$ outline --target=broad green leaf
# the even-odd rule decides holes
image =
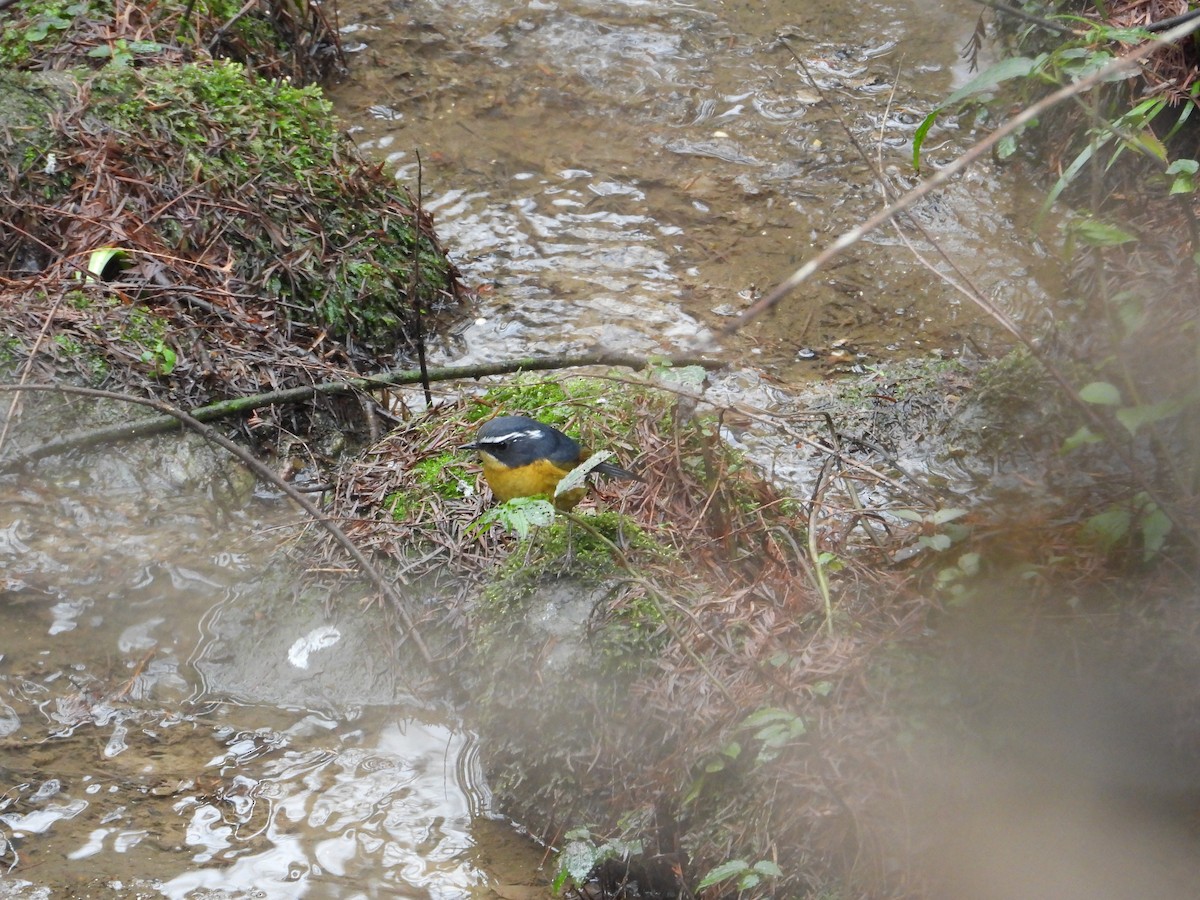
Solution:
[[[1084,243],[1095,247],[1105,247],[1116,246],[1138,240],[1137,236],[1116,226],[1089,217],[1073,222],[1069,229]]]
[[[768,860],[760,860],[752,866],[753,870],[759,874],[767,877],[776,878],[783,876],[783,871],[775,862]]]
[[[1116,417],[1132,436],[1142,425],[1151,424],[1178,415],[1184,407],[1184,401],[1176,399],[1170,399],[1151,404],[1121,407],[1115,413]]]
[[[1118,405],[1122,402],[1120,392],[1113,384],[1106,382],[1091,382],[1083,387],[1079,393],[1080,399],[1087,403],[1098,405]]]
[[[929,516],[929,521],[936,525],[944,524],[955,520],[967,514],[968,510],[961,508],[948,508],[937,510]]]
[[[925,139],[936,119],[939,112],[956,104],[969,97],[989,91],[1005,81],[1026,76],[1045,58],[1040,56],[1036,58],[1012,57],[1005,59],[981,72],[968,82],[948,96],[939,106],[934,108],[919,125],[914,134],[912,159],[914,169],[920,172],[920,153]]]
[[[1131,523],[1131,513],[1127,508],[1112,507],[1089,518],[1082,529],[1085,537],[1100,545],[1104,550],[1108,550],[1128,537]]]
[[[1195,181],[1193,175],[1178,175],[1173,178],[1169,191],[1169,195],[1186,194],[1194,193],[1196,189]]]
[[[533,527],[543,527],[552,523],[555,515],[554,507],[546,500],[524,497],[519,497],[508,501],[484,514],[480,520],[482,524],[487,525],[497,521],[506,529],[516,534],[522,539],[527,538]]]
[[[1163,511],[1155,504],[1151,504],[1151,508],[1145,515],[1140,525],[1143,547],[1143,560],[1148,561],[1161,553],[1166,538],[1172,530],[1173,524]]]
[[[921,536],[917,542],[939,552],[946,550],[953,544],[952,540],[948,535],[942,534],[937,534],[930,536]]]
[[[920,523],[925,521],[925,516],[915,510],[907,509],[897,509],[892,511],[893,515],[903,520],[916,523]]]
[[[1166,174],[1173,177],[1169,194],[1194,193],[1196,188],[1195,178],[1200,165],[1199,161],[1192,159],[1177,159],[1166,168]]]
[[[559,867],[561,872],[569,876],[575,884],[582,884],[596,864],[600,855],[590,841],[573,841],[567,844],[559,858]]]
[[[711,869],[701,880],[696,888],[701,890],[742,874],[750,869],[750,865],[744,860],[737,859],[727,861]]]
[[[1009,57],[982,71],[961,87],[950,94],[941,104],[941,108],[950,107],[969,97],[989,91],[1005,81],[1029,75],[1044,60],[1044,56],[1032,57]]]
[[[600,451],[593,454],[585,461],[569,472],[557,485],[554,493],[555,497],[582,486],[591,472],[598,466],[614,454],[610,451]]]

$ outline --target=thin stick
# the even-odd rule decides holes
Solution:
[[[161,401],[90,388],[53,385],[26,384],[0,386],[7,390],[55,392],[81,395],[149,406],[173,418],[202,436],[205,440],[223,447],[264,480],[281,490],[307,513],[341,545],[395,609],[426,663],[432,666],[437,662],[418,632],[401,596],[334,521],[327,516],[306,497],[249,452],[191,415]]]
[[[1024,110],[995,131],[891,204],[870,217],[861,225],[844,233],[825,249],[746,310],[730,324],[717,333],[717,337],[729,337],[776,305],[828,263],[871,233],[957,175],[989,151],[1002,140],[1059,103],[1123,72],[1134,69],[1136,62],[1150,55],[1161,47],[1176,42],[1200,28],[1200,18],[1184,23],[1160,36],[1143,44],[1084,78],[1061,88]]]
[[[421,371],[403,370],[373,376],[321,383],[222,401],[190,411],[188,415],[198,421],[206,422],[241,414],[266,406],[301,403],[319,395],[334,396],[417,383],[422,381]],[[426,373],[430,381],[471,379],[523,371],[539,371],[588,366],[616,366],[637,369],[643,368],[655,360],[626,353],[601,353],[521,359],[491,364],[435,368]],[[39,459],[102,443],[120,441],[164,432],[174,427],[179,417],[169,414],[67,434],[0,461],[0,473],[7,472]],[[676,366],[698,365],[709,369],[720,368],[723,363],[697,358],[678,358],[662,360]],[[26,385],[0,383],[0,392],[26,389]],[[55,385],[37,385],[38,390],[54,390]]]
[[[433,403],[426,357],[425,338],[420,293],[421,282],[420,261],[422,202],[422,162],[419,149],[414,149],[417,165],[416,206],[414,217],[414,233],[412,258],[408,288],[409,298],[414,318],[414,339],[416,346],[421,383],[427,408],[432,407]]]

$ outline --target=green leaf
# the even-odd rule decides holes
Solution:
[[[114,260],[120,261],[125,259],[127,255],[124,249],[113,247],[103,247],[95,250],[89,255],[87,271],[97,279],[102,278],[104,272]]]
[[[1167,147],[1151,132],[1147,130],[1136,133],[1133,139],[1136,147],[1141,149],[1149,155],[1162,162],[1166,162],[1168,155]]]
[[[1184,407],[1184,401],[1176,399],[1171,399],[1152,404],[1122,407],[1115,412],[1116,417],[1132,436],[1142,425],[1151,424],[1178,415]]]
[[[937,107],[930,112],[915,131],[913,138],[913,166],[916,171],[920,172],[920,153],[927,134],[933,125],[939,112],[955,105],[972,96],[990,91],[1001,83],[1016,78],[1027,76],[1046,57],[1040,56],[1036,58],[1012,57],[1005,59],[981,72],[964,85],[952,93]]]
[[[1115,246],[1139,240],[1136,236],[1116,226],[1088,217],[1076,221],[1070,226],[1070,230],[1085,244],[1095,247],[1106,247]]]
[[[1166,174],[1173,177],[1169,191],[1170,195],[1189,193],[1194,193],[1196,189],[1195,179],[1200,163],[1193,159],[1180,159],[1171,163],[1166,170]]]
[[[948,508],[938,510],[929,516],[929,521],[936,525],[944,524],[955,520],[967,514],[968,510],[961,508]]]
[[[1025,57],[1009,57],[982,71],[972,79],[947,97],[941,104],[941,108],[946,108],[954,105],[969,97],[989,91],[1005,81],[1029,75],[1044,60],[1044,55],[1035,58]]]
[[[775,862],[768,860],[760,860],[753,865],[753,870],[757,873],[765,877],[776,878],[783,876],[783,871]]]
[[[763,707],[748,715],[742,722],[740,727],[747,728],[755,728],[767,724],[784,720],[792,720],[797,718],[796,714],[782,708],[770,707]]]
[[[1090,144],[1081,151],[1053,185],[1040,207],[1036,219],[1038,221],[1042,220],[1060,194],[1068,187],[1086,164],[1103,143],[1107,142],[1107,137]]]
[[[600,854],[590,841],[572,841],[566,845],[559,857],[559,867],[560,873],[565,874],[577,885],[582,884],[596,864]]]
[[[926,135],[934,123],[941,107],[936,107],[933,111],[928,114],[918,127],[914,133],[913,142],[912,163],[914,169],[918,174],[920,171],[920,154]]]
[[[891,511],[893,515],[903,520],[915,523],[921,523],[925,521],[925,516],[915,510],[907,509],[896,509]]]
[[[1145,515],[1140,525],[1143,547],[1143,561],[1149,561],[1161,553],[1166,538],[1172,530],[1173,524],[1163,511],[1156,504],[1150,503],[1150,509]]]
[[[701,366],[695,365],[675,367],[664,366],[655,370],[655,374],[664,382],[699,388],[707,378],[707,371]]]
[[[1102,438],[1098,436],[1085,425],[1080,427],[1076,432],[1064,440],[1062,448],[1062,453],[1070,452],[1081,446],[1100,442]]]
[[[981,557],[979,552],[969,552],[961,556],[958,561],[958,567],[964,576],[972,577],[979,574]]]
[[[1014,155],[1017,149],[1016,136],[1012,134],[1008,134],[1001,138],[996,147],[996,155],[999,160],[1005,160]]]
[[[507,530],[516,534],[523,539],[527,538],[532,528],[546,526],[553,522],[555,511],[553,506],[546,500],[524,497],[519,497],[493,508],[482,515],[479,521],[480,530],[497,522]]]
[[[750,865],[744,860],[737,859],[727,861],[713,868],[702,878],[696,888],[701,890],[742,874],[750,869]]]
[[[1083,528],[1083,535],[1088,539],[1096,543],[1105,551],[1109,550],[1117,544],[1127,539],[1129,534],[1132,516],[1128,508],[1114,507],[1110,508],[1089,518]]]
[[[949,549],[953,542],[949,536],[944,534],[936,534],[931,536],[923,536],[918,539],[918,543],[939,552]]]
[[[1079,393],[1080,399],[1089,404],[1116,406],[1122,402],[1120,392],[1115,386],[1107,382],[1091,382],[1083,387]]]
[[[554,493],[555,497],[582,486],[591,472],[598,466],[614,454],[610,451],[605,450],[593,454],[585,461],[573,469],[559,481]]]

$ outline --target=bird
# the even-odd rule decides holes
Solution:
[[[503,503],[517,497],[548,496],[559,511],[569,512],[582,500],[588,490],[585,484],[554,496],[556,487],[565,476],[590,456],[575,440],[553,427],[523,415],[506,415],[489,420],[481,426],[474,441],[464,445],[461,449],[478,451],[482,461],[485,480],[498,500]],[[638,475],[604,460],[594,467],[593,471],[618,480],[644,481]]]

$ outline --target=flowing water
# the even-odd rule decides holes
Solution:
[[[909,163],[913,133],[927,112],[971,74],[959,51],[969,41],[981,8],[965,0],[878,5],[798,2],[457,2],[356,0],[340,8],[352,76],[331,92],[336,108],[363,149],[411,188],[421,183],[423,204],[471,280],[483,286],[479,316],[449,353],[458,361],[491,360],[511,355],[597,348],[662,353],[694,347],[837,236],[881,208],[884,184],[892,197],[916,182]],[[994,339],[988,323],[912,254],[895,231],[873,234],[769,316],[724,345],[731,359],[748,362],[787,382],[896,357],[949,356]],[[1015,313],[1045,306],[1039,278],[1048,279],[1054,269],[1014,220],[1030,203],[1022,186],[985,164],[925,201],[915,218],[981,292]],[[932,131],[925,152],[928,165],[951,159],[965,143],[953,128]],[[907,224],[910,238],[930,256],[924,237]]]
[[[494,816],[478,767],[474,737],[435,706],[415,700],[391,636],[349,596],[327,617],[328,588],[302,577],[302,567],[285,552],[302,518],[287,502],[262,491],[216,452],[187,441],[173,439],[66,463],[58,460],[0,482],[0,568],[3,572],[4,625],[0,637],[0,897],[543,897],[535,871],[542,854]]]
[[[491,811],[470,731],[414,697],[394,648],[350,598],[341,597],[332,619],[320,583],[304,581],[286,551],[297,534],[298,513],[203,449],[176,440],[40,463],[33,471],[0,478],[0,568],[4,617],[0,655],[0,897],[545,897],[541,854]],[[342,120],[366,151],[411,186],[421,180],[423,203],[481,297],[477,315],[441,352],[459,362],[586,347],[658,353],[688,349],[882,202],[876,165],[893,191],[913,181],[904,161],[914,129],[928,109],[969,75],[960,55],[979,10],[964,0],[857,5],[830,2],[374,0],[352,0],[337,10],[351,60],[351,75],[331,92]],[[744,364],[722,378],[726,392],[784,406],[799,379],[899,356],[951,355],[993,339],[988,326],[888,231],[873,235],[768,318],[725,345]],[[985,165],[937,194],[918,211],[922,224],[985,293],[1016,311],[1039,305],[1048,263],[1014,224],[1022,189]],[[955,153],[958,135],[935,131],[928,152],[934,163]]]

